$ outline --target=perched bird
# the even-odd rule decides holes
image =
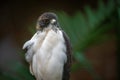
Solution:
[[[51,12],[45,12],[47,13],[43,13],[38,19],[36,27],[37,31],[36,32],[31,39],[24,43],[26,44],[23,45],[23,49],[26,49],[26,53],[25,56],[26,60],[30,65],[30,70],[31,74],[35,76],[36,80],[69,80],[70,75],[71,59],[71,45],[68,37],[64,31],[60,28],[58,21],[57,15]]]

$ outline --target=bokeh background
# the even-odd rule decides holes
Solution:
[[[62,0],[29,0],[4,0],[0,1],[0,80],[35,80],[35,78],[29,73],[28,64],[25,60],[24,57],[25,52],[21,49],[25,41],[29,40],[35,32],[35,28],[37,19],[42,13],[47,12],[53,12],[57,14],[59,19],[60,25],[68,35],[70,38],[72,44],[73,52],[73,64],[71,70],[71,80],[120,80],[120,0]]]

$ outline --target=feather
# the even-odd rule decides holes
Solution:
[[[64,31],[62,31],[65,42],[66,48],[67,61],[64,65],[63,76],[62,80],[69,80],[70,76],[70,69],[72,62],[72,56],[71,58],[72,54],[72,48],[69,37],[67,35]]]

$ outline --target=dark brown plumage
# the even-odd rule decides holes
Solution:
[[[69,38],[65,32],[63,31],[62,30],[63,34],[63,38],[64,37],[67,50],[66,52],[67,56],[67,61],[64,65],[63,75],[63,79],[61,80],[69,80],[70,78],[70,70],[72,63],[72,48]]]

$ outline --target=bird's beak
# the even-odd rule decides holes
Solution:
[[[57,21],[54,19],[52,19],[51,22],[52,25],[56,25]]]

